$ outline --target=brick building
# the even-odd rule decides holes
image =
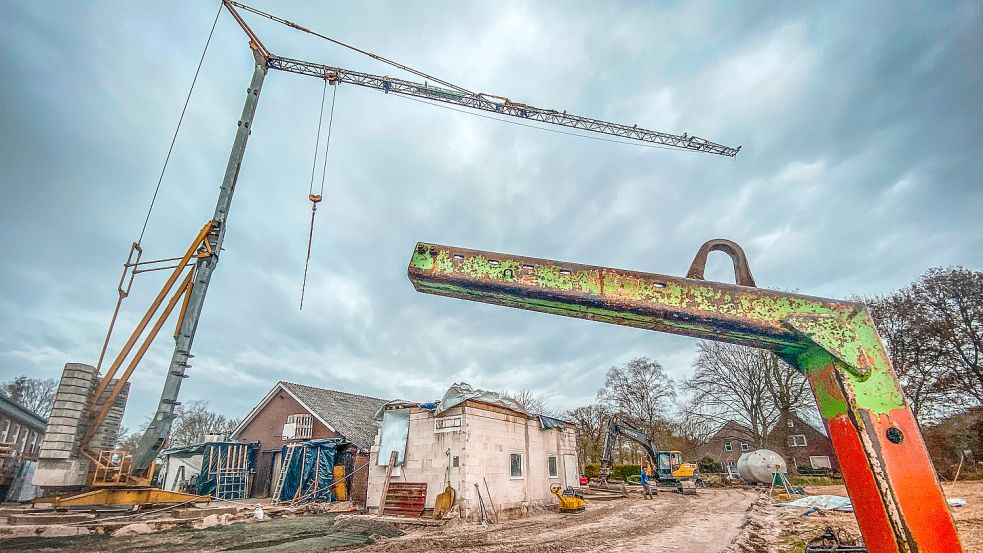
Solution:
[[[766,438],[766,442],[769,448],[783,456],[788,464],[791,473],[799,468],[840,470],[830,439],[823,433],[793,413],[779,421]]]
[[[797,468],[840,470],[830,439],[826,435],[796,415],[792,414],[780,420],[765,438],[763,448],[773,450],[785,459],[791,472],[795,472]],[[737,422],[732,420],[726,422],[707,442],[696,451],[697,460],[708,457],[726,467],[736,470],[737,461],[743,453],[757,449],[751,430]]]
[[[269,497],[281,464],[281,448],[288,443],[308,439],[344,438],[350,443],[337,462],[346,464],[346,473],[355,473],[349,481],[351,498],[357,503],[364,506],[366,497],[369,453],[379,426],[373,416],[387,401],[380,399],[286,382],[278,382],[272,389],[242,421],[230,437],[241,442],[258,442],[259,448],[250,496]]]
[[[751,431],[746,427],[735,421],[731,420],[723,424],[704,445],[697,449],[695,457],[697,461],[707,458],[714,460],[726,470],[729,466],[732,471],[736,471],[737,461],[743,453],[757,449]]]

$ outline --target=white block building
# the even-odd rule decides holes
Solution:
[[[486,509],[490,510],[489,497],[498,511],[557,503],[557,499],[550,491],[551,484],[558,483],[563,487],[579,485],[580,470],[577,455],[575,426],[569,422],[527,413],[518,404],[497,394],[473,389],[466,384],[455,384],[438,404],[413,404],[405,402],[390,402],[380,412],[382,425],[370,453],[367,502],[370,512],[378,512],[387,467],[392,451],[397,451],[398,459],[391,482],[427,483],[426,509],[432,508],[437,495],[443,491],[448,481],[455,490],[462,517],[475,517],[478,511],[477,483]]]

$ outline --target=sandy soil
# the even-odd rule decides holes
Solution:
[[[853,513],[827,512],[817,512],[804,517],[800,508],[767,506],[761,509],[761,516],[777,518],[780,522],[782,531],[778,539],[771,542],[781,551],[801,551],[801,545],[821,532],[825,526],[842,527],[855,536],[859,536],[859,530]],[[961,498],[967,501],[967,506],[951,509],[952,514],[966,552],[983,552],[983,481],[970,481],[942,485],[947,498]],[[810,486],[805,489],[811,494],[846,495],[845,486],[830,486],[814,487]]]
[[[730,551],[768,551],[758,548],[744,549],[731,543],[738,539],[748,544],[757,539],[754,529],[746,529],[749,513],[766,504],[759,493],[738,489],[707,489],[694,496],[683,496],[671,493],[660,493],[656,499],[646,501],[639,497],[605,502],[589,502],[586,512],[565,515],[552,510],[486,527],[473,523],[461,522],[438,529],[415,530],[403,536],[381,541],[358,550],[362,552],[377,552],[410,553],[449,550],[552,552],[599,551],[611,552],[712,553]]]

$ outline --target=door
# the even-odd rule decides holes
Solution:
[[[565,487],[572,487],[576,488],[579,487],[579,471],[576,458],[576,455],[570,454],[565,454],[563,455]]]

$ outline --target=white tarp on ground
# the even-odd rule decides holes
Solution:
[[[818,495],[804,497],[797,500],[775,504],[779,506],[803,507],[821,510],[833,510],[847,512],[853,512],[852,503],[848,497],[832,495]],[[964,499],[952,498],[948,500],[949,506],[956,507],[965,506],[966,502]]]
[[[503,407],[526,414],[527,413],[523,406],[514,400],[507,397],[502,394],[495,392],[472,388],[469,384],[463,382],[461,383],[456,383],[450,387],[444,395],[436,409],[435,414],[439,415],[443,412],[464,402],[471,399],[482,402]]]
[[[165,455],[164,467],[164,471],[161,482],[162,489],[169,491],[182,491],[181,487],[193,477],[201,473],[203,455],[200,454],[188,456],[170,455]]]

